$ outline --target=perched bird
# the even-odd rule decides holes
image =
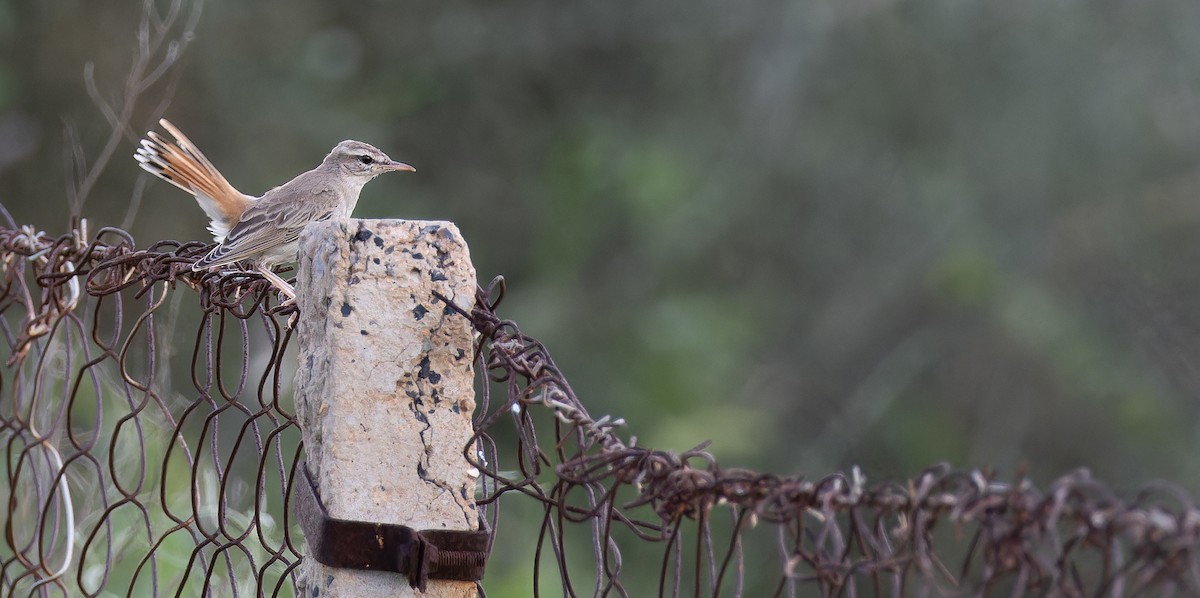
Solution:
[[[209,229],[218,245],[192,266],[195,271],[212,270],[232,264],[249,262],[291,301],[296,298],[293,287],[272,271],[275,266],[297,262],[298,236],[307,224],[332,218],[349,217],[358,201],[362,187],[377,175],[393,171],[416,171],[413,167],[393,160],[377,148],[359,141],[347,140],[337,144],[318,166],[256,198],[242,193],[232,186],[190,140],[164,118],[158,122],[175,140],[169,140],[153,131],[148,132],[134,156],[142,168],[193,195],[210,220]]]

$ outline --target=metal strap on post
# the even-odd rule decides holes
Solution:
[[[424,592],[428,579],[443,580],[476,581],[482,579],[489,550],[490,534],[486,531],[428,530],[420,531],[401,525],[342,520],[330,517],[319,497],[319,491],[305,463],[301,463],[302,479],[295,482],[294,511],[304,532],[312,558],[327,566],[351,569],[395,572],[406,576],[411,587]]]

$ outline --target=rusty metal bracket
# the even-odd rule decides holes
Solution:
[[[410,586],[424,592],[428,579],[443,580],[477,581],[482,578],[490,546],[490,533],[486,531],[430,530],[418,531],[402,525],[343,520],[331,518],[319,497],[319,491],[305,461],[299,464],[303,479],[295,484],[294,510],[305,536],[311,557],[328,566],[349,569],[396,572],[406,576]]]

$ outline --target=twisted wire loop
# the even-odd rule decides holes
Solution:
[[[531,573],[533,586],[519,595],[815,596],[1044,595],[1059,596],[1200,595],[1200,513],[1184,491],[1162,482],[1124,499],[1080,470],[1039,489],[1023,477],[1006,482],[987,472],[935,465],[904,482],[869,483],[860,471],[809,478],[722,467],[703,444],[679,453],[639,447],[619,417],[592,417],[543,345],[495,312],[505,290],[499,277],[479,292],[473,306],[445,305],[470,321],[478,334],[476,433],[463,455],[481,472],[477,496],[497,541],[515,548],[493,553],[492,571],[528,537],[532,562],[510,563]],[[293,596],[303,546],[287,509],[302,449],[291,403],[292,335],[285,323],[296,308],[279,305],[267,282],[254,273],[193,273],[190,265],[210,248],[205,243],[161,241],[141,250],[124,231],[108,228],[90,235],[82,220],[59,238],[30,227],[0,228],[0,329],[8,352],[0,376],[0,440],[5,458],[3,539],[0,543],[0,596]],[[501,507],[540,511],[540,517],[501,528]]]

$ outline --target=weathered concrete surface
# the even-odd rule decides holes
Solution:
[[[431,294],[436,290],[464,308],[472,304],[477,280],[466,245],[456,227],[448,222],[349,219],[312,224],[301,236],[297,287],[300,315],[298,323],[299,367],[296,378],[296,403],[309,465],[332,517],[407,525],[417,529],[477,529],[479,517],[473,501],[475,479],[461,452],[472,432],[471,417],[474,407],[472,359],[473,333],[466,319],[451,312]],[[394,573],[338,571],[307,559],[300,571],[304,597],[414,596],[404,577]],[[473,582],[430,582],[426,596],[475,596]]]

